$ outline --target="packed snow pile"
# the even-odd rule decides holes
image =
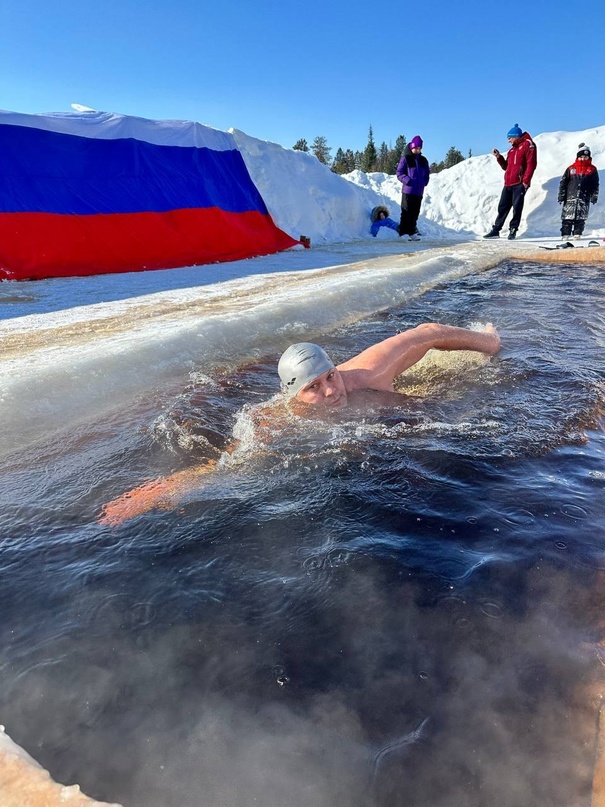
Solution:
[[[370,211],[377,205],[387,205],[392,218],[399,219],[401,186],[396,177],[380,173],[366,174],[357,170],[341,177],[333,173],[312,155],[253,138],[236,130],[231,130],[254,182],[260,191],[277,226],[296,238],[301,234],[310,236],[314,243],[331,243],[369,237]],[[481,237],[493,224],[505,174],[491,154],[471,157],[447,170],[432,175],[422,205],[419,227],[424,236],[432,238]],[[605,236],[605,126],[580,131],[546,133],[533,136],[538,150],[538,166],[526,198],[520,234],[530,237],[556,236],[560,229],[560,208],[557,202],[558,185],[565,168],[574,161],[580,143],[585,143],[591,148],[593,162],[599,170],[602,193],[600,202],[591,210],[585,232],[587,236]],[[494,146],[504,154],[509,150],[505,137],[494,141]],[[398,238],[394,231],[381,228],[377,238]],[[424,154],[431,163],[430,138],[426,136]]]

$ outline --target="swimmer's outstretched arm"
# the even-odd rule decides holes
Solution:
[[[115,527],[130,519],[156,509],[166,510],[174,507],[189,493],[200,487],[200,478],[215,471],[220,458],[213,458],[189,469],[147,482],[121,495],[104,505],[97,520],[102,525]],[[273,420],[265,414],[271,410],[259,410],[256,433],[267,440],[271,433],[270,426]],[[238,440],[233,440],[227,447],[221,456],[232,454],[240,444]],[[258,455],[272,453],[265,448],[257,448],[254,453]]]
[[[130,519],[155,509],[171,509],[188,493],[199,487],[200,477],[215,470],[218,460],[212,459],[192,468],[177,472],[164,478],[159,478],[143,484],[121,495],[104,505],[98,518],[98,522],[103,525],[115,527]]]
[[[349,390],[357,388],[368,388],[382,390],[392,390],[392,385],[395,378],[418,362],[430,349],[443,350],[466,350],[477,351],[492,355],[500,349],[500,339],[494,326],[490,324],[486,325],[483,331],[478,331],[435,323],[425,323],[389,338],[369,348],[337,368],[348,376],[347,386]]]

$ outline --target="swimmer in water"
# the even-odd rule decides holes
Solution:
[[[398,376],[421,360],[429,350],[452,351],[460,350],[480,352],[492,356],[500,349],[500,339],[494,326],[489,324],[479,331],[434,323],[425,323],[375,344],[343,363],[336,366],[325,351],[319,345],[304,342],[292,345],[280,357],[278,368],[284,398],[281,402],[294,414],[303,416],[312,409],[319,407],[341,408],[346,406],[349,394],[359,390],[394,391],[393,382]],[[156,508],[165,509],[173,507],[187,494],[199,486],[199,477],[215,470],[218,460],[212,459],[192,468],[144,484],[104,505],[99,518],[101,524],[112,526]],[[259,411],[264,420],[259,422],[260,429],[267,428],[267,421],[271,419],[271,406],[265,406]],[[234,442],[226,451],[231,454],[238,444]]]
[[[433,323],[425,323],[375,344],[337,367],[322,348],[312,343],[298,343],[288,348],[279,360],[278,371],[284,393],[305,406],[346,407],[348,394],[357,390],[394,391],[393,384],[395,378],[418,362],[431,349],[446,351],[464,350],[477,351],[492,355],[500,349],[500,339],[493,325],[488,324],[483,332]],[[297,412],[302,414],[304,408],[296,407]]]

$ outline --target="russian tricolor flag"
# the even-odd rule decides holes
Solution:
[[[152,120],[100,112],[30,115],[0,111],[0,279],[32,279],[166,268],[228,261],[277,252],[300,243],[275,226],[231,135],[193,122]]]

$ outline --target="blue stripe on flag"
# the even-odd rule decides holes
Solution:
[[[135,139],[104,139],[83,137],[24,126],[0,125],[0,212],[38,212],[85,215],[107,213],[163,212],[178,209],[215,207],[233,213],[256,211],[266,215],[267,209],[249,175],[241,154],[237,150],[217,151],[206,148],[156,145]]]

